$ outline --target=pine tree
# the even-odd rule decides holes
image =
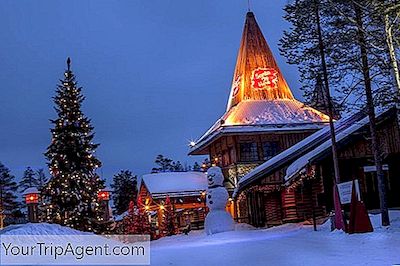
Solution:
[[[77,87],[74,75],[70,68],[70,60],[68,57],[67,64],[67,69],[64,74],[64,78],[57,87],[56,94],[54,98],[55,108],[58,116],[56,120],[50,120],[54,127],[51,131],[52,135],[52,141],[45,154],[52,177],[44,189],[44,200],[48,210],[47,221],[64,225],[80,230],[87,231],[95,231],[98,222],[101,214],[97,197],[100,190],[105,186],[95,171],[101,164],[94,154],[95,150],[99,145],[92,142],[94,135],[90,120],[81,112],[81,107],[84,97],[82,94],[81,87]]]
[[[163,156],[161,154],[156,157],[155,162],[156,163],[158,167],[154,167],[152,170],[152,173],[167,172],[169,172],[173,171],[173,166],[172,164],[173,160]]]
[[[330,0],[295,0],[289,2],[284,8],[285,13],[284,17],[291,25],[290,30],[285,31],[283,36],[280,41],[280,51],[282,55],[286,57],[288,63],[297,65],[300,75],[301,89],[306,102],[310,104],[312,100],[315,90],[321,77],[326,78],[331,90],[337,94],[341,92],[340,96],[344,97],[345,92],[341,91],[341,82],[344,78],[341,65],[336,63],[337,51],[335,47],[335,41],[342,37],[335,32],[330,30],[329,27],[333,19],[330,13]],[[323,42],[323,51],[324,55],[321,55],[321,39]],[[326,69],[323,69],[322,56],[324,57]]]
[[[185,161],[184,168],[184,172],[192,171],[192,166],[186,162]]]
[[[172,171],[177,172],[182,172],[184,171],[184,167],[183,166],[180,162],[181,161],[176,161],[178,162],[173,162],[172,165]]]
[[[114,175],[113,180],[111,187],[113,190],[112,196],[114,204],[115,210],[115,214],[119,215],[127,211],[129,207],[129,203],[135,199],[137,194],[137,176],[134,176],[131,171],[127,170],[121,170],[118,174]]]
[[[381,49],[384,44],[385,38],[381,38],[385,35],[384,23],[378,23],[375,19],[374,9],[371,0],[364,1],[358,0],[347,1],[345,0],[337,0],[331,4],[332,11],[335,15],[335,20],[332,24],[332,27],[343,36],[337,44],[342,52],[340,62],[345,66],[348,79],[356,80],[356,82],[351,89],[365,108],[369,119],[369,126],[371,138],[371,147],[377,171],[377,175],[381,214],[382,220],[382,225],[389,225],[389,215],[387,207],[387,181],[382,166],[382,150],[380,139],[377,133],[375,107],[381,105],[386,105],[397,98],[395,93],[393,93],[393,81],[388,62],[390,62],[388,53]]]
[[[198,172],[202,171],[201,170],[201,167],[196,161],[193,166],[193,171]]]
[[[41,168],[36,171],[36,177],[38,190],[41,191],[42,189],[47,183],[49,181],[44,171],[45,170]]]
[[[24,192],[27,189],[33,187],[37,187],[38,185],[38,181],[36,175],[34,171],[31,167],[27,167],[23,174],[23,176],[20,182],[19,181],[19,186],[20,192]]]
[[[0,211],[5,211],[6,213],[10,213],[15,212],[18,208],[17,196],[15,194],[17,190],[17,184],[15,181],[15,177],[11,174],[9,169],[4,165],[0,162]]]
[[[368,58],[367,39],[365,38],[364,27],[362,10],[358,4],[359,3],[354,3],[355,18],[357,25],[357,40],[360,50],[362,66],[363,81],[365,88],[365,92],[367,104],[367,109],[369,120],[371,139],[371,145],[374,157],[377,173],[378,187],[380,199],[380,204],[382,224],[384,226],[390,225],[390,222],[387,204],[387,181],[383,169],[382,154],[379,137],[377,133],[375,107],[373,98],[372,77],[371,79],[370,63]]]
[[[382,169],[382,155],[379,138],[376,131],[375,112],[375,106],[384,105],[394,100],[396,96],[392,89],[394,84],[390,69],[390,57],[385,48],[385,27],[382,17],[382,13],[377,12],[374,4],[375,0],[362,1],[358,0],[296,0],[286,6],[287,15],[285,17],[293,26],[290,31],[286,32],[282,42],[282,52],[288,59],[289,63],[299,64],[302,81],[306,81],[306,88],[312,88],[311,84],[316,84],[318,76],[322,76],[326,92],[329,87],[344,98],[347,102],[348,108],[353,110],[357,107],[367,111],[370,121],[371,145],[377,169],[382,215],[382,224],[386,225],[389,223],[386,200],[386,181]],[[325,58],[325,71],[321,55],[322,51]],[[321,50],[321,38],[323,45]]]

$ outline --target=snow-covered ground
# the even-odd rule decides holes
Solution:
[[[392,224],[390,228],[380,228],[380,215],[370,216],[375,229],[374,233],[348,235],[342,232],[330,232],[330,226],[329,222],[319,227],[317,233],[313,231],[312,226],[297,224],[291,224],[260,230],[253,230],[245,229],[208,236],[201,232],[194,232],[187,236],[183,235],[168,237],[152,242],[152,248],[151,265],[158,265],[268,265],[380,265],[378,266],[400,264],[400,211],[391,211]]]
[[[299,224],[289,224],[267,229],[256,229],[243,225],[238,226],[236,231],[229,232],[208,236],[202,231],[192,231],[188,236],[182,235],[162,238],[151,243],[151,265],[216,265],[220,266],[227,265],[233,266],[238,265],[356,265],[400,265],[400,211],[391,211],[392,226],[385,228],[380,227],[380,215],[372,215],[371,219],[375,229],[374,233],[348,235],[342,232],[330,232],[330,226],[329,222],[319,227],[317,232],[312,231],[312,226]],[[42,224],[27,224],[29,225],[14,226],[4,229],[0,234],[16,235],[25,234],[79,234],[80,232],[56,225]]]

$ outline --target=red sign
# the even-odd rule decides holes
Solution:
[[[237,76],[233,82],[231,90],[232,90],[232,98],[236,96],[238,94],[240,87],[241,80],[241,76]]]
[[[258,90],[267,89],[276,89],[278,85],[278,72],[273,68],[259,68],[253,71],[252,80],[252,86],[253,88]]]

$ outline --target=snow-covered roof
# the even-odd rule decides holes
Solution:
[[[313,130],[322,128],[328,121],[328,116],[314,109],[303,104],[295,99],[277,99],[275,100],[251,100],[243,101],[233,107],[218,120],[196,143],[190,150],[190,154],[194,154],[205,146],[211,141],[223,134],[268,132],[308,130]]]
[[[323,122],[327,122],[329,118],[328,116],[312,108],[307,106],[295,99],[277,99],[268,101],[262,100],[256,100],[242,101],[236,106],[232,108],[224,115],[223,119],[227,125],[275,125],[298,124],[303,124]]]
[[[264,163],[257,167],[253,170],[241,178],[238,183],[238,187],[235,189],[234,196],[236,196],[238,192],[253,181],[263,176],[273,173],[276,169],[280,169],[284,165],[288,163],[292,162],[297,159],[301,156],[309,152],[326,141],[330,138],[330,129],[327,125],[325,128],[321,129],[308,137],[297,143],[291,147],[280,153]],[[366,116],[363,112],[359,112],[353,115],[345,117],[335,122],[335,129],[337,134],[352,125],[356,122]]]
[[[286,171],[285,182],[289,183],[291,178],[304,169],[304,167],[318,156],[327,151],[331,146],[330,131],[330,127],[325,127],[306,138],[257,167],[239,180],[237,187],[234,192],[234,196],[237,196],[239,191],[258,178],[271,174],[275,171],[289,164],[289,166]],[[335,122],[335,129],[337,141],[339,143],[349,136],[369,123],[368,117],[366,117],[365,112],[361,111],[359,112],[345,117]],[[387,108],[375,111],[378,118],[385,114],[393,108]]]
[[[285,177],[284,178],[285,184],[290,183],[292,179],[304,169],[307,165],[311,163],[318,157],[323,153],[331,149],[332,143],[331,139],[329,139],[311,151],[296,160],[287,168]],[[369,124],[369,117],[367,116],[360,120],[353,123],[346,128],[341,131],[336,133],[336,140],[338,144],[347,137],[354,133],[365,126]],[[378,119],[386,111],[379,111],[376,115]]]
[[[40,193],[38,189],[36,188],[38,187],[29,187],[31,188],[27,188],[23,193],[23,195],[32,194],[38,194]]]
[[[143,175],[142,180],[142,184],[144,184],[149,192],[151,193],[153,198],[157,198],[166,197],[168,194],[170,197],[191,196],[195,196],[199,195],[206,190],[208,185],[207,180],[205,173],[201,172],[166,172],[164,173],[158,173]]]

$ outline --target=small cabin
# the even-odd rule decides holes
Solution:
[[[144,175],[141,179],[138,196],[141,199],[137,200],[142,203],[145,210],[148,214],[153,228],[157,231],[161,223],[163,207],[167,200],[171,203],[175,216],[175,223],[180,231],[189,224],[192,229],[202,229],[204,226],[204,222],[207,211],[206,202],[207,179],[205,173],[201,172],[163,172]]]

